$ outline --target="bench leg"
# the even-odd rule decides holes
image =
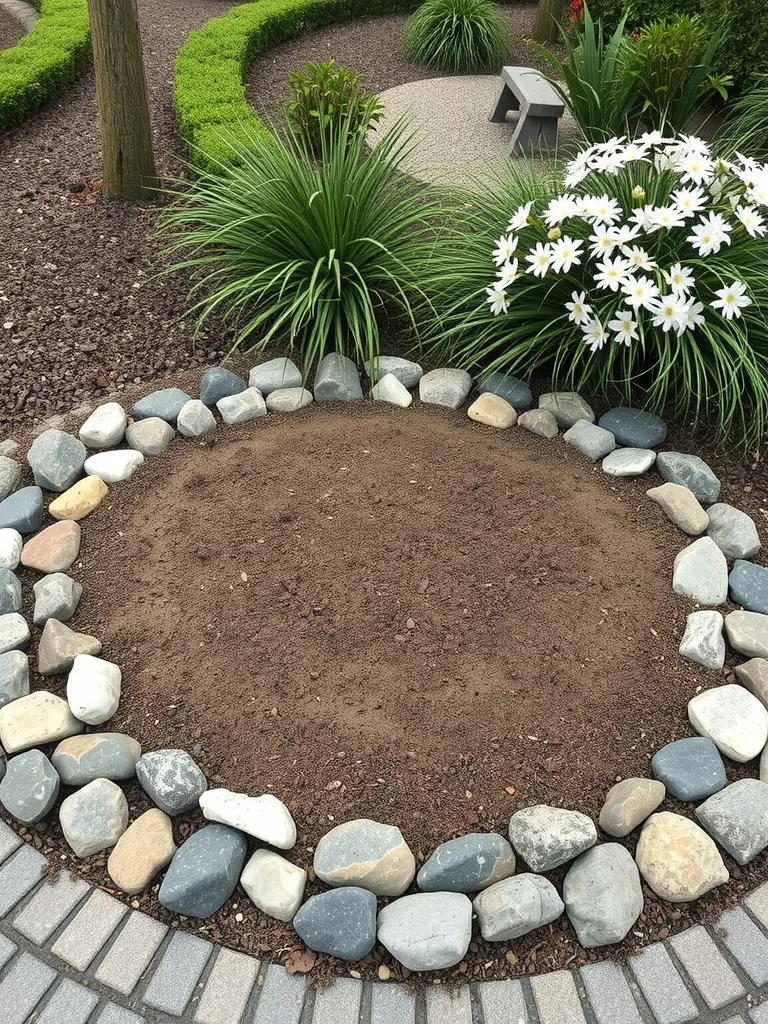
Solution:
[[[508,110],[519,110],[519,102],[508,86],[503,81],[500,86],[496,101],[489,116],[489,122],[505,122]]]
[[[510,155],[526,155],[533,149],[555,150],[557,143],[557,118],[541,117],[526,115],[522,115],[511,141],[510,148]]]

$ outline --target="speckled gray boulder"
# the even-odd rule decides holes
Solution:
[[[4,456],[0,456],[0,501],[2,501],[18,487],[21,481],[21,465],[13,459]]]
[[[565,432],[564,437],[565,442],[579,451],[594,462],[602,459],[616,448],[615,438],[610,432],[586,419],[579,420]]]
[[[726,559],[722,552],[710,537],[701,537],[680,551],[674,560],[672,586],[675,593],[688,597],[703,605],[722,605],[728,598],[728,568]]]
[[[446,891],[470,893],[477,892],[513,874],[515,870],[516,859],[509,842],[497,833],[473,833],[450,840],[436,849],[418,872],[417,885],[423,891],[431,892]]]
[[[0,654],[0,708],[14,700],[30,693],[29,680],[29,663],[27,654],[18,650],[14,650]]]
[[[18,578],[11,570],[4,568],[0,568],[0,615],[12,612],[21,612],[22,602],[21,584]]]
[[[734,611],[725,616],[725,632],[730,645],[737,651],[751,658],[755,657],[768,658],[768,616],[756,612],[746,611]]]
[[[440,368],[429,371],[419,379],[419,396],[422,403],[439,405],[454,409],[458,409],[465,401],[471,389],[472,383],[470,375],[464,370],[453,368]]]
[[[126,428],[126,442],[131,449],[138,451],[145,456],[156,456],[166,451],[175,437],[175,430],[171,425],[161,418],[154,416],[134,422]]]
[[[224,367],[215,367],[205,371],[201,378],[200,393],[200,400],[207,406],[214,406],[221,398],[228,397],[246,390],[248,384],[238,375]]]
[[[540,395],[539,408],[549,411],[554,417],[559,427],[565,430],[571,427],[581,419],[594,423],[596,418],[593,409],[577,392],[555,392]]]
[[[160,887],[158,898],[161,905],[172,912],[190,917],[207,918],[220,909],[234,891],[244,864],[248,846],[246,837],[239,831],[223,824],[210,824],[197,831],[179,847],[173,858]]]
[[[8,760],[5,775],[0,784],[0,802],[11,815],[23,825],[32,825],[42,820],[52,808],[58,795],[60,784],[59,776],[50,761],[40,750],[33,749],[16,755]]]
[[[487,376],[478,386],[478,393],[494,393],[509,403],[519,413],[531,408],[533,399],[530,387],[525,381],[511,374],[505,374],[497,371]]]
[[[618,448],[606,455],[602,462],[602,468],[605,473],[620,478],[640,476],[648,471],[653,465],[656,459],[656,453],[652,449],[634,448]]]
[[[30,640],[30,633],[29,628],[23,616],[18,613],[9,613],[0,616],[0,654],[16,650],[25,650]]]
[[[416,870],[415,859],[399,828],[367,819],[355,819],[336,826],[318,841],[314,857],[314,871],[318,878],[332,886],[359,886],[381,896],[396,896],[402,894],[410,885]]]
[[[542,876],[530,873],[523,873],[498,882],[481,892],[474,900],[473,907],[478,919],[483,939],[487,941],[508,941],[522,936],[537,928],[545,926],[560,917],[564,909],[564,905],[557,891],[550,881]]]
[[[118,733],[89,733],[67,738],[59,743],[50,758],[64,785],[75,787],[84,786],[95,779],[102,778],[118,781],[131,778],[135,775],[137,763],[142,753],[140,744],[129,736]]]
[[[110,780],[101,778],[93,781],[64,800],[59,808],[59,818],[65,839],[78,857],[85,858],[114,846],[127,827],[129,816],[127,800],[120,787]]]
[[[337,401],[343,401],[348,402],[360,400],[363,396],[359,373],[353,361],[347,357],[338,353],[330,353],[323,358],[317,369],[314,384],[314,398],[316,402]]]
[[[730,597],[733,602],[748,611],[768,615],[768,567],[757,565],[751,562],[739,559],[735,563],[730,573],[729,578]]]
[[[208,788],[203,772],[187,752],[179,749],[164,749],[143,753],[136,766],[136,772],[139,782],[156,805],[166,813],[172,816],[180,814],[197,807],[200,797]]]
[[[599,418],[598,424],[613,433],[618,444],[626,447],[646,449],[656,448],[666,440],[667,432],[666,423],[656,415],[640,409],[619,406],[609,410]]]
[[[200,437],[214,434],[217,428],[216,421],[208,406],[199,399],[190,399],[179,411],[177,419],[177,430],[183,437]]]
[[[709,466],[697,456],[674,452],[662,452],[657,455],[656,468],[664,480],[687,487],[699,501],[706,505],[716,502],[720,493],[721,483]]]
[[[725,661],[726,648],[723,632],[724,619],[720,612],[713,610],[703,610],[690,613],[687,617],[685,632],[679,647],[679,654],[707,668],[722,669]]]
[[[20,562],[23,546],[23,541],[21,535],[14,529],[0,529],[0,567],[15,570]]]
[[[37,531],[42,523],[44,512],[44,506],[42,490],[37,486],[28,486],[15,491],[0,503],[0,529],[10,528],[24,535]]]
[[[768,658],[753,658],[735,668],[735,674],[740,683],[758,698],[762,703],[768,707]]]
[[[291,359],[284,357],[278,357],[252,367],[249,376],[249,387],[258,389],[264,397],[277,390],[301,387],[303,383],[301,371]]]
[[[717,503],[708,507],[709,524],[707,533],[729,559],[751,559],[760,551],[761,544],[756,525],[750,516],[729,504]]]
[[[666,790],[662,782],[644,778],[628,778],[617,783],[608,792],[599,817],[600,827],[609,835],[619,838],[626,836],[651,814],[664,801]]]
[[[669,795],[686,803],[702,800],[725,787],[727,779],[723,760],[715,744],[708,737],[687,737],[666,745],[653,755],[651,764],[653,776],[664,784]]]
[[[248,388],[244,391],[221,399],[217,403],[217,408],[224,422],[229,425],[233,425],[250,421],[267,415],[266,405],[262,394],[256,388]]]
[[[695,810],[695,814],[704,828],[721,847],[741,865],[747,865],[768,846],[768,784],[752,777],[734,782],[709,798]]]
[[[564,880],[563,897],[567,913],[581,943],[586,948],[595,948],[620,942],[624,939],[643,909],[643,896],[638,868],[626,847],[617,843],[605,843],[590,849],[579,857],[570,868]]]
[[[531,409],[521,414],[518,418],[518,426],[522,427],[530,432],[547,439],[551,439],[557,436],[559,432],[557,422],[553,414],[548,410],[536,408],[538,409]]]
[[[579,812],[539,804],[524,808],[512,815],[509,827],[509,838],[515,851],[536,874],[551,870],[569,861],[593,846],[597,840],[597,830],[591,818]]]
[[[58,572],[47,575],[33,585],[35,600],[33,618],[34,624],[38,626],[44,626],[48,619],[55,619],[61,622],[65,622],[72,618],[77,608],[84,589],[80,583],[72,579],[64,573]]]
[[[300,907],[293,920],[295,930],[304,943],[314,951],[335,956],[347,961],[356,962],[370,953],[376,941],[376,918],[377,904],[375,895],[368,890],[353,886],[349,886],[314,895]]]
[[[179,388],[171,387],[154,391],[137,401],[133,408],[133,416],[137,421],[154,417],[159,418],[170,424],[175,424],[177,418],[180,411],[187,402],[191,400],[191,396]]]
[[[39,435],[29,449],[27,460],[33,472],[35,484],[48,491],[63,492],[70,488],[82,475],[87,452],[85,446],[78,438],[57,429],[49,429]]]
[[[400,357],[382,355],[372,362],[368,368],[369,377],[374,384],[390,373],[407,389],[415,387],[423,375],[423,369],[420,364]]]
[[[461,893],[441,892],[437,893],[421,893],[405,896],[392,902],[381,910],[378,917],[378,940],[402,965],[413,971],[439,970],[454,966],[462,960],[466,954],[472,936],[472,904],[467,896]]]
[[[287,413],[293,412],[312,404],[314,400],[311,392],[304,388],[293,388],[279,389],[270,393],[266,398],[266,407],[268,412]]]

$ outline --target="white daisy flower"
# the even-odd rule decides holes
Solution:
[[[496,240],[496,247],[493,252],[492,256],[496,266],[500,266],[511,259],[517,247],[518,241],[517,236],[511,235],[503,236]]]
[[[569,312],[568,320],[578,325],[587,322],[590,318],[592,312],[591,307],[586,301],[586,295],[585,291],[578,292],[574,291],[571,296],[571,302],[565,303],[565,307]]]
[[[613,259],[607,258],[597,264],[598,271],[595,276],[595,282],[600,289],[609,289],[613,292],[617,292],[624,281],[629,270],[629,261],[621,257],[617,257]]]
[[[590,208],[589,215],[594,220],[596,224],[605,224],[610,225],[616,223],[621,219],[622,211],[620,206],[616,199],[604,195],[595,198]]]
[[[734,213],[750,236],[754,237],[763,236],[766,232],[765,224],[762,215],[759,214],[753,206],[736,205]]]
[[[659,295],[659,289],[653,280],[645,276],[630,275],[622,282],[621,289],[627,303],[635,309],[644,308],[650,310],[654,307]]]
[[[508,312],[508,302],[505,294],[504,287],[500,282],[495,282],[492,286],[486,288],[487,300],[491,307],[491,312],[495,315]]]
[[[703,150],[690,149],[677,163],[677,168],[681,173],[683,182],[690,181],[697,185],[705,183],[711,183],[714,179],[714,163]]]
[[[761,178],[754,181],[752,185],[747,189],[746,196],[752,202],[760,206],[768,207],[768,178]]]
[[[631,271],[640,270],[651,271],[657,267],[656,261],[652,260],[649,254],[643,247],[636,246],[626,246],[621,249],[623,253],[629,262]]]
[[[686,237],[698,254],[704,256],[719,252],[724,244],[730,244],[729,235],[732,229],[720,214],[712,213],[702,217],[692,228],[692,233]]]
[[[520,206],[510,219],[508,226],[508,231],[513,232],[522,229],[527,226],[533,202],[531,201]]]
[[[536,245],[525,258],[529,265],[528,272],[533,274],[534,276],[543,278],[546,274],[550,266],[551,253],[550,246],[539,242]]]
[[[563,221],[576,215],[577,207],[575,197],[569,194],[566,194],[552,199],[543,215],[544,222],[550,227],[554,227],[561,224]]]
[[[519,260],[516,258],[511,261],[505,262],[497,273],[497,277],[502,287],[505,288],[512,284],[518,276],[518,272]]]
[[[662,207],[652,207],[648,214],[650,222],[649,230],[652,231],[662,229],[668,230],[674,228],[679,227],[684,225],[685,219],[682,213],[676,206],[671,205]]]
[[[608,337],[607,333],[598,319],[591,319],[581,326],[584,337],[584,341],[592,353],[602,349]]]
[[[689,291],[695,286],[695,280],[691,268],[685,267],[678,262],[674,264],[667,270],[663,271],[663,276],[666,282],[671,288],[672,292],[684,298]]]
[[[693,330],[706,322],[706,318],[702,315],[704,308],[703,303],[694,299],[690,299],[685,303],[684,312],[684,325],[685,329]]]
[[[686,329],[686,302],[678,295],[671,293],[660,298],[654,305],[651,310],[653,314],[653,325],[661,328],[666,333],[673,329],[679,335]]]
[[[704,209],[706,205],[706,197],[703,189],[696,187],[692,188],[681,188],[671,193],[671,199],[684,218],[692,216]]]
[[[624,156],[625,162],[630,162],[637,161],[648,162],[649,146],[642,142],[634,141],[627,144],[624,150]]]
[[[616,313],[616,318],[608,323],[608,329],[615,333],[614,342],[622,343],[629,347],[632,341],[638,339],[637,329],[638,325],[636,321],[632,318],[631,312],[627,310],[621,310]]]
[[[590,244],[590,253],[593,258],[598,259],[611,254],[618,243],[613,232],[610,228],[596,227],[594,232],[589,238]]]
[[[583,242],[577,239],[572,239],[567,235],[551,244],[550,257],[550,264],[556,272],[568,273],[573,266],[581,265],[581,253]]]
[[[651,212],[654,208],[650,205],[646,204],[645,206],[633,209],[629,215],[630,219],[634,221],[640,231],[648,232],[652,230]]]
[[[649,147],[656,146],[669,141],[662,134],[659,130],[654,130],[643,133],[640,137],[640,142]]]
[[[730,285],[714,292],[719,297],[710,303],[713,308],[719,309],[723,317],[729,320],[742,317],[741,310],[752,304],[752,300],[746,293],[746,285],[739,281],[733,281]]]

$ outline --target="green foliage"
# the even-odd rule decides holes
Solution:
[[[702,0],[592,0],[590,6],[594,19],[601,20],[609,30],[615,29],[621,19],[625,18],[627,29],[636,30],[654,21],[670,19],[680,15],[692,16],[699,12]]]
[[[739,92],[747,90],[757,77],[768,73],[768,10],[763,2],[752,0],[700,0],[703,18],[710,31],[719,33],[722,38],[716,58],[717,71],[731,75]]]
[[[17,125],[46,102],[56,97],[80,72],[84,66],[89,52],[90,34],[86,0],[41,0],[39,18],[31,32],[21,38],[15,46],[0,52],[0,131],[7,130]]]
[[[425,0],[408,21],[405,32],[405,55],[411,62],[430,68],[467,72],[500,68],[509,54],[510,42],[508,24],[497,4],[489,0]]]
[[[308,62],[303,72],[292,73],[289,77],[291,97],[285,108],[287,119],[297,135],[304,139],[315,153],[321,153],[323,144],[338,135],[339,128],[343,123],[353,135],[364,133],[381,117],[382,108],[377,96],[359,88],[359,75],[337,65],[333,59],[319,64]]]
[[[717,139],[719,149],[727,156],[740,152],[757,159],[768,160],[768,75],[757,81],[753,88],[735,101],[729,109],[727,119]]]

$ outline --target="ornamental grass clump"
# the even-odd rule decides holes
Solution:
[[[509,55],[510,43],[509,27],[499,7],[490,0],[425,0],[408,21],[405,31],[405,54],[408,60],[425,67],[464,72],[499,69]]]

